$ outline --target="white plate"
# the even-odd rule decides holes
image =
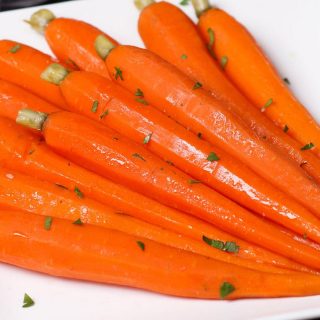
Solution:
[[[59,279],[30,272],[6,265],[0,265],[0,320],[37,320],[44,319],[49,320],[66,319],[89,320],[144,319],[151,318],[155,320],[191,320],[195,319],[226,320],[230,319],[245,320],[256,319],[271,320],[302,319],[320,316],[320,297],[248,300],[231,302],[213,301],[204,301],[168,297],[132,289]],[[320,1],[314,0],[241,0],[216,0],[215,4],[227,10],[245,24],[253,33],[274,62],[283,76],[289,78],[295,93],[319,121],[320,115],[319,103],[320,99],[319,81],[320,61],[320,22],[318,16],[320,9]],[[59,4],[50,6],[57,16],[67,16],[85,20],[101,28],[121,42],[136,45],[143,45],[138,35],[136,26],[138,14],[131,0],[84,0]],[[43,38],[33,32],[22,20],[28,18],[36,9],[32,8],[0,13],[0,37],[24,42],[44,51],[50,52]],[[35,299],[37,305],[28,309],[21,309],[23,296],[26,292]],[[191,6],[182,8],[194,18]]]

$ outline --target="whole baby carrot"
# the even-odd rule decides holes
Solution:
[[[56,62],[56,61],[49,56],[24,44],[23,44],[8,40],[0,40],[0,79],[12,82],[34,93],[36,92],[40,92],[39,96],[51,103],[62,108],[64,107],[65,103],[58,88],[54,85],[42,79],[41,76],[44,69],[48,66]]]
[[[283,257],[270,252],[258,246],[255,246],[228,234],[203,221],[163,205],[153,200],[110,181],[82,168],[52,152],[43,142],[39,142],[37,138],[29,133],[26,129],[0,117],[0,125],[2,129],[0,133],[0,166],[45,180],[73,191],[76,187],[82,192],[84,196],[98,201],[114,208],[131,216],[191,238],[195,240],[212,239],[220,243],[234,242],[240,248],[237,257],[259,263],[272,265],[287,269],[302,271],[308,271],[308,269]],[[319,250],[318,246],[304,238],[300,238],[290,233],[291,237],[312,246]],[[287,232],[284,228],[283,232]]]
[[[305,175],[303,171],[264,141],[259,139],[239,118],[228,112],[223,105],[176,68],[151,52],[146,50],[131,46],[118,46],[112,50],[106,61],[109,71],[113,74],[116,81],[133,92],[139,87],[144,93],[145,99],[180,123],[189,128],[195,133],[201,132],[208,141],[219,147],[247,165],[253,170],[282,191],[287,193],[311,211],[320,216],[320,188]],[[116,76],[121,69],[121,78]]]
[[[144,43],[147,48],[174,65],[208,90],[215,98],[224,103],[225,107],[237,115],[263,139],[275,146],[278,150],[301,166],[306,172],[320,183],[320,160],[312,153],[301,150],[301,144],[284,132],[285,124],[280,128],[276,127],[260,110],[256,108],[250,100],[245,97],[226,76],[236,63],[238,69],[234,71],[239,80],[245,82],[252,71],[252,82],[256,84],[255,73],[251,67],[253,61],[249,57],[246,62],[242,61],[238,54],[239,48],[234,48],[234,57],[228,56],[228,50],[224,46],[223,40],[219,39],[219,35],[215,30],[215,24],[211,28],[209,23],[203,23],[201,30],[206,39],[210,52],[201,38],[195,25],[187,15],[177,7],[170,3],[162,1],[157,3],[153,3],[144,8],[140,15],[138,24],[139,32]],[[217,54],[220,63],[215,63],[213,55],[215,47],[221,49]],[[251,95],[261,92],[261,88],[248,88]],[[270,97],[265,97],[263,101],[259,101],[260,108],[267,102]],[[235,41],[230,39],[230,45],[234,45],[240,41],[238,37]],[[200,21],[204,20],[211,14],[206,11]],[[228,30],[232,30],[237,38],[236,30],[228,24]],[[242,46],[248,49],[253,47],[240,42]],[[197,4],[207,2],[204,0],[196,0]],[[279,110],[275,104],[272,108]],[[272,111],[268,107],[267,114]],[[215,11],[218,15],[219,10],[211,9]],[[226,33],[226,28],[220,31]]]
[[[293,273],[291,271],[260,263],[239,258],[237,254],[241,248],[234,242],[227,242],[226,249],[210,246],[203,241],[197,241],[176,233],[133,218],[124,213],[117,213],[116,209],[100,204],[84,196],[79,187],[74,191],[63,189],[61,187],[4,169],[0,169],[0,179],[1,183],[0,192],[0,205],[8,207],[15,210],[21,210],[46,216],[45,221],[49,224],[44,227],[50,230],[50,225],[55,218],[61,218],[69,220],[76,224],[82,225],[84,223],[90,224],[119,231],[139,237],[149,239],[176,248],[185,250],[209,257],[218,260],[252,269],[266,272],[281,273]]]
[[[34,13],[28,22],[35,29],[45,34],[46,39],[52,51],[59,60],[70,64],[74,64],[81,69],[83,69],[100,74],[106,77],[110,77],[104,62],[104,59],[109,51],[118,44],[117,42],[105,33],[93,26],[85,22],[79,20],[68,18],[56,18],[52,12],[46,9],[41,9]]]
[[[319,252],[294,240],[277,229],[213,190],[201,184],[189,183],[192,179],[184,173],[155,157],[141,146],[122,137],[114,140],[114,131],[82,116],[67,112],[57,112],[49,115],[25,109],[20,112],[17,119],[18,123],[28,126],[29,121],[37,125],[42,132],[47,144],[69,159],[101,175],[112,179],[150,197],[212,223],[217,227],[227,232],[281,254],[291,259],[315,268],[319,266],[320,256]]]
[[[297,99],[290,90],[284,80],[280,76],[270,61],[263,52],[247,29],[226,12],[216,8],[211,8],[208,4],[208,0],[196,1],[201,4],[202,8],[199,12],[199,30],[207,42],[209,41],[207,30],[211,29],[216,36],[216,40],[212,49],[220,60],[223,55],[228,56],[228,63],[225,69],[225,73],[231,80],[255,106],[277,125],[291,136],[300,142],[300,147],[307,154],[311,148],[319,157],[320,135],[320,126],[306,109]]]
[[[248,297],[273,297],[311,295],[320,293],[320,277],[306,274],[285,275],[258,272],[165,246],[149,240],[127,235],[120,232],[88,225],[76,226],[66,220],[56,218],[52,223],[50,230],[44,229],[44,220],[41,216],[19,212],[0,211],[0,261],[27,269],[65,278],[78,279],[133,287],[176,296],[212,299],[232,299]]]
[[[64,79],[54,76],[59,84],[70,111],[80,113],[107,125],[121,134],[143,145],[164,160],[169,160],[181,170],[191,175],[199,182],[204,182],[214,189],[241,205],[290,229],[301,235],[305,235],[320,243],[320,220],[298,203],[269,184],[240,162],[236,162],[227,154],[220,149],[207,143],[150,106],[146,107],[147,101],[143,99],[143,92],[137,89],[136,93],[141,94],[137,98],[115,83],[96,74],[82,71],[76,71],[68,74]],[[216,161],[207,161],[210,154],[216,155]],[[50,75],[50,67],[45,71]]]

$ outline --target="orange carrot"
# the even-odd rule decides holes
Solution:
[[[107,125],[121,134],[141,144],[164,160],[170,160],[181,170],[191,175],[196,179],[207,184],[214,189],[247,208],[284,226],[302,235],[306,235],[311,239],[320,243],[320,220],[303,207],[262,179],[248,168],[239,162],[235,163],[234,159],[224,152],[200,139],[150,106],[146,107],[142,91],[137,91],[140,96],[136,99],[128,92],[116,84],[98,75],[86,72],[77,71],[71,73],[64,79],[59,79],[60,87],[70,110],[80,113]],[[219,161],[210,162],[206,159],[213,152],[219,156]],[[108,110],[108,116],[102,115]]]
[[[59,107],[64,108],[65,103],[58,88],[54,85],[42,79],[41,76],[44,69],[48,66],[56,62],[49,56],[24,44],[23,44],[8,40],[0,40],[0,79],[6,80],[18,85],[34,93],[39,92],[39,96]]]
[[[184,173],[155,157],[142,147],[122,137],[114,139],[114,131],[82,116],[67,112],[58,112],[48,115],[25,109],[20,112],[17,119],[18,123],[26,125],[32,120],[41,130],[47,144],[69,159],[101,175],[120,182],[126,186],[168,205],[174,206],[180,210],[196,216],[209,222],[229,233],[236,235],[243,239],[262,246],[272,251],[283,255],[298,262],[314,268],[319,268],[320,256],[319,252],[294,240],[277,229],[213,190],[201,184],[193,184],[189,182],[193,179]]]
[[[14,119],[17,117],[18,111],[24,108],[33,108],[41,112],[49,113],[54,112],[59,110],[59,109],[38,97],[19,87],[13,84],[3,80],[0,80],[0,115],[9,119]]]
[[[65,220],[55,219],[52,223],[50,230],[45,230],[43,217],[19,212],[0,211],[0,261],[6,263],[55,276],[121,285],[134,287],[177,296],[218,299],[225,298],[232,299],[248,297],[269,297],[292,296],[320,294],[320,277],[306,274],[285,275],[257,272],[248,269],[217,261],[187,252],[168,247],[146,239],[130,236],[120,232],[88,225],[76,226]]]
[[[61,218],[70,220],[77,224],[81,224],[85,223],[120,231],[125,233],[152,240],[156,242],[176,248],[185,250],[209,257],[218,260],[256,270],[275,273],[294,273],[291,271],[281,269],[268,265],[258,263],[239,258],[237,255],[240,249],[235,242],[228,242],[226,251],[209,245],[203,241],[197,241],[176,233],[147,223],[136,219],[129,216],[124,213],[117,213],[116,209],[102,205],[88,198],[82,192],[78,187],[71,191],[62,188],[36,179],[3,169],[0,169],[0,179],[1,183],[0,192],[0,204],[15,210],[21,210],[46,216],[47,225],[45,227],[49,229],[52,222],[55,218]]]
[[[208,8],[201,14],[199,22],[199,30],[208,43],[208,35],[207,30],[210,28],[214,32],[216,39],[213,49],[219,60],[225,54],[228,58],[228,63],[225,69],[225,73],[230,79],[246,96],[252,103],[279,127],[286,130],[288,134],[300,142],[300,148],[306,147],[302,150],[312,149],[319,157],[320,135],[320,127],[301,103],[295,98],[293,94],[265,55],[245,27],[224,11],[216,8]],[[304,151],[307,153],[311,151]]]
[[[35,137],[28,133],[26,129],[0,117],[0,125],[2,129],[0,133],[0,166],[26,174],[74,190],[76,186],[83,192],[86,197],[91,198],[109,206],[116,208],[118,212],[124,212],[129,215],[150,223],[175,232],[199,241],[203,241],[203,236],[226,243],[227,241],[236,243],[242,249],[236,254],[240,258],[247,259],[259,263],[267,264],[298,271],[308,271],[307,269],[285,258],[248,243],[217,229],[209,224],[165,206],[153,200],[103,178],[74,164],[52,152],[43,142],[39,143]],[[312,246],[319,250],[318,246],[306,239],[300,238],[293,234],[288,234],[293,238]],[[287,232],[284,228],[283,232]]]
[[[141,12],[139,20],[139,32],[147,48],[176,66],[194,80],[200,82],[204,88],[210,91],[215,98],[224,103],[226,108],[238,116],[257,133],[259,137],[274,145],[277,150],[293,160],[320,183],[320,161],[313,153],[301,151],[301,144],[282,131],[284,127],[278,128],[240,92],[225,76],[236,62],[241,70],[234,70],[239,79],[247,79],[247,74],[253,70],[243,67],[252,65],[251,60],[242,63],[238,56],[239,49],[234,50],[235,55],[233,61],[223,70],[219,64],[213,63],[211,56],[198,33],[195,25],[186,14],[174,5],[167,2],[160,2],[149,5]],[[202,31],[206,37],[206,41],[211,43],[210,47],[211,53],[215,34],[207,23],[203,25]],[[219,42],[221,50],[218,54],[220,60],[225,53],[222,42]],[[257,89],[249,88],[250,94],[262,91]],[[261,107],[268,99],[258,105]],[[255,84],[255,75],[252,80]],[[230,44],[234,45],[233,39]],[[249,47],[242,42],[243,46]],[[208,16],[209,12],[203,15]]]
[[[93,26],[85,22],[68,18],[55,18],[52,12],[46,9],[41,9],[34,13],[31,17],[29,22],[32,27],[41,32],[44,32],[46,39],[51,49],[57,58],[61,61],[72,63],[81,69],[85,69],[89,71],[94,72],[106,77],[110,77],[105,64],[103,60],[108,52],[115,46],[119,44],[117,42],[105,33]]]
[[[122,79],[117,77],[116,81],[134,93],[137,87],[144,91],[145,99],[155,106],[169,115],[176,120],[196,133],[201,132],[206,140],[219,147],[247,165],[253,170],[282,191],[287,193],[311,211],[320,216],[320,188],[305,175],[303,171],[282,155],[278,153],[268,144],[260,139],[234,115],[226,110],[223,105],[176,68],[149,51],[131,46],[118,46],[112,50],[106,61],[110,73],[117,75],[120,68],[122,75]]]

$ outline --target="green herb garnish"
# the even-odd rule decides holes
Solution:
[[[214,31],[210,28],[208,28],[207,33],[208,31],[209,38],[208,49],[211,55],[215,60],[216,58],[216,56],[213,50],[213,46],[215,41],[215,36]]]
[[[308,144],[307,144],[301,148],[302,151],[307,150],[309,150],[313,148],[314,146],[315,145],[311,142]]]
[[[231,253],[238,253],[240,248],[235,242],[231,241],[227,241],[225,242],[218,240],[211,239],[205,236],[202,237],[202,238],[204,242],[213,247],[222,251],[228,252]]]
[[[212,152],[211,151],[207,158],[207,160],[211,162],[216,161],[218,161],[220,159],[217,155],[216,153]]]
[[[270,98],[261,109],[261,112],[263,112],[269,107],[270,107],[273,102],[273,100],[274,99]]]
[[[145,245],[142,241],[138,241],[136,242],[138,246],[139,246],[142,251],[145,251]]]
[[[179,4],[183,6],[184,6],[188,5],[190,0],[182,0]]]
[[[221,286],[220,287],[220,297],[223,299],[236,290],[235,289],[235,288],[231,283],[227,282],[223,282]]]
[[[287,133],[289,129],[289,128],[286,124],[283,129],[284,132]]]
[[[144,95],[143,91],[140,89],[138,87],[135,93],[135,96],[138,96],[143,97]]]
[[[11,48],[10,48],[8,52],[13,53],[14,53],[18,52],[21,48],[22,47],[18,44],[15,45]]]
[[[81,218],[79,218],[72,223],[75,225],[83,225],[83,221],[82,223]]]
[[[123,76],[122,71],[119,67],[115,67],[115,72],[116,70],[115,77],[116,81],[119,77],[122,81],[123,80]]]
[[[98,107],[99,103],[99,101],[97,100],[95,100],[92,105],[91,112],[93,112],[93,113],[97,112]]]
[[[34,305],[35,303],[33,299],[26,293],[25,292],[23,302],[23,306],[21,307],[25,308],[28,308]]]
[[[106,116],[109,114],[109,110],[108,109],[106,110],[102,113],[101,112],[100,118],[101,120]]]
[[[152,133],[148,134],[148,135],[144,137],[143,144],[148,144],[150,141],[153,133]]]
[[[226,56],[222,56],[220,62],[221,68],[224,70],[225,69],[228,62],[228,57]]]
[[[141,98],[136,98],[135,100],[140,103],[145,105],[149,105],[149,104],[145,99]]]
[[[196,82],[193,87],[192,89],[194,90],[198,89],[202,87],[202,84],[200,82]]]
[[[291,84],[288,78],[283,78],[283,80],[286,84],[290,85]]]
[[[185,54],[182,54],[181,57],[181,59],[185,60],[186,59],[189,57]]]
[[[46,230],[50,230],[51,229],[52,221],[52,217],[48,216],[46,218],[45,216],[44,227]]]
[[[84,195],[77,186],[75,186],[74,191],[77,196],[78,197],[82,199],[83,197],[84,199]]]
[[[141,154],[136,153],[132,154],[132,156],[139,159],[143,161],[147,161],[140,155]]]

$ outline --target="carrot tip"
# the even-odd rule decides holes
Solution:
[[[100,57],[104,60],[106,59],[110,52],[115,46],[110,40],[103,35],[98,35],[96,39],[95,40],[94,46],[96,51]]]
[[[29,109],[23,109],[21,110],[20,110],[17,116],[16,121],[18,124],[41,131],[44,123],[47,118],[48,114],[31,110]]]
[[[50,10],[46,9],[41,9],[32,14],[30,20],[23,20],[27,23],[34,29],[38,32],[42,34],[44,34],[46,28],[49,23],[56,18],[55,16]]]
[[[156,1],[152,0],[134,0],[134,3],[136,7],[138,10],[142,10],[146,7],[154,3]]]
[[[201,16],[202,13],[211,8],[211,5],[210,5],[208,0],[192,0],[192,4],[195,10],[195,12],[198,17]]]
[[[40,78],[56,85],[59,85],[66,77],[69,73],[69,72],[66,68],[61,65],[57,63],[53,63],[47,67],[42,73],[40,77],[42,77]]]

